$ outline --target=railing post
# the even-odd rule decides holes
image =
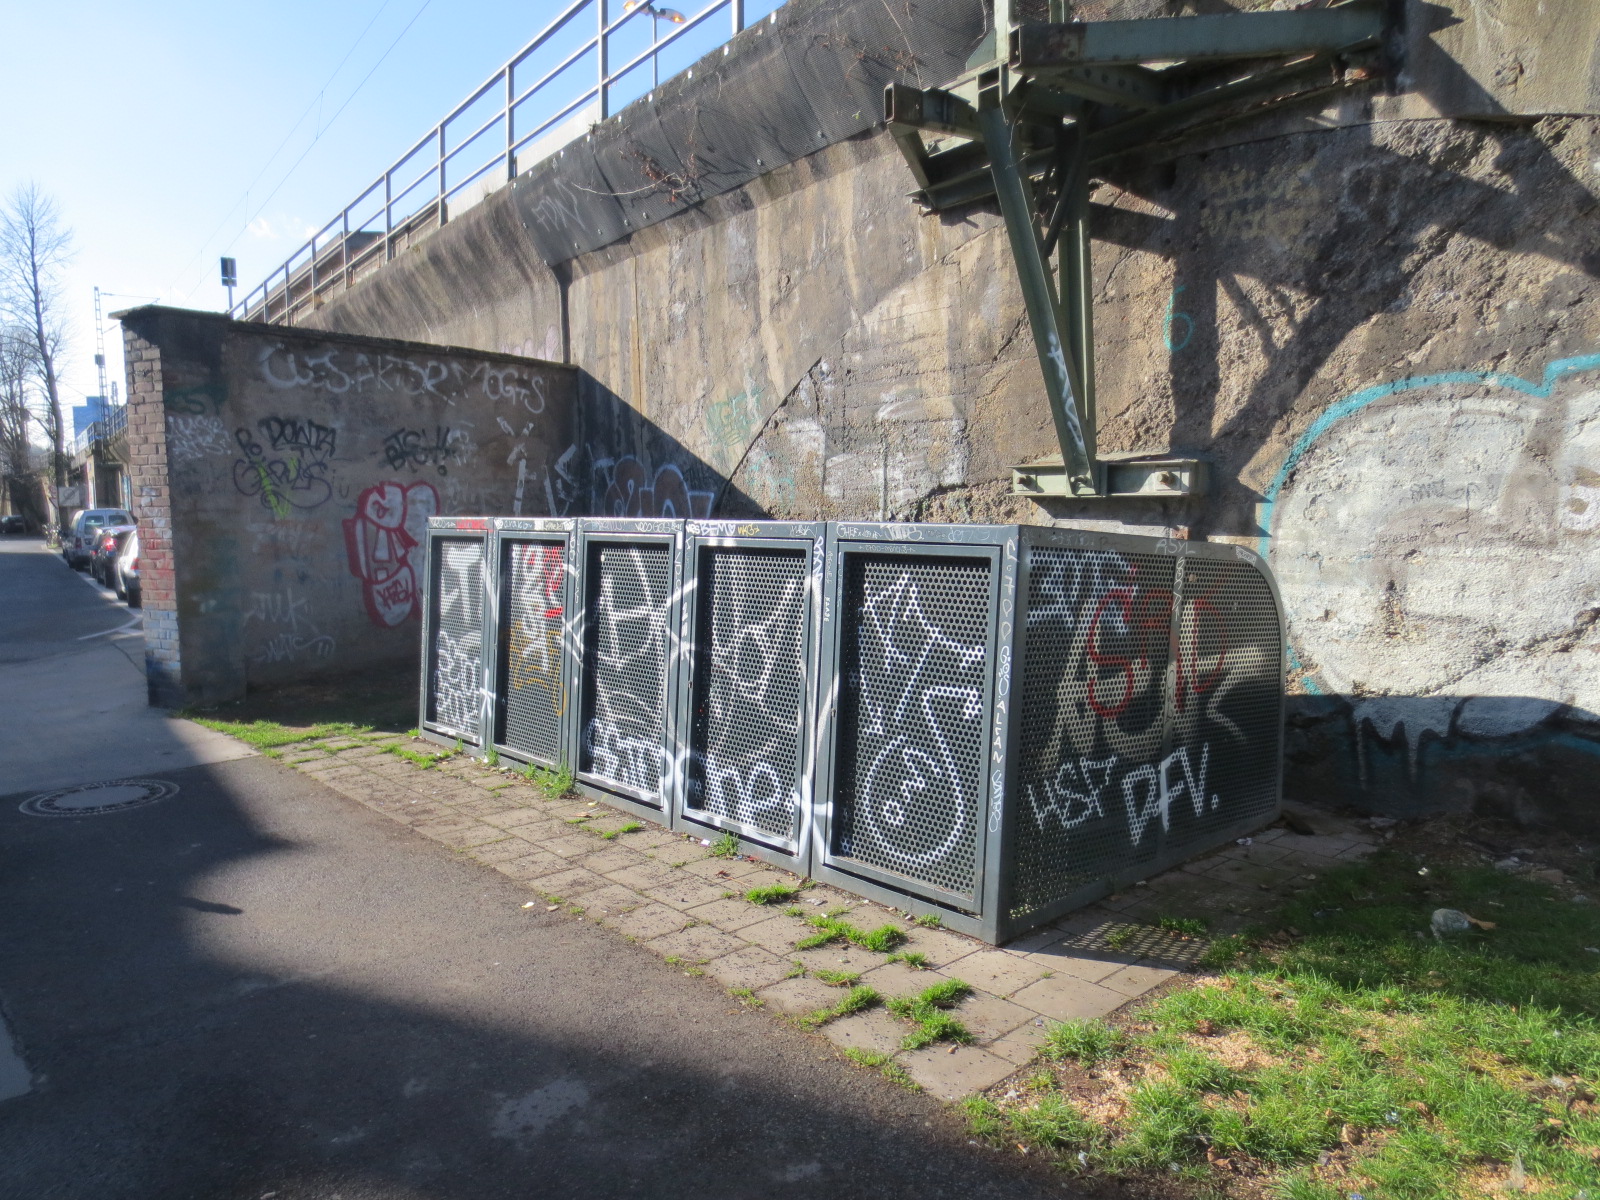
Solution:
[[[385,262],[393,259],[392,224],[392,167],[384,174],[385,214]]]
[[[607,22],[607,0],[595,0],[598,14],[598,23],[597,44],[599,117],[603,121],[610,115],[608,89],[606,81],[609,70],[609,59],[606,32]]]
[[[504,71],[505,77],[505,97],[504,102],[506,174],[508,184],[516,174],[515,167],[514,150],[515,142],[513,118],[513,103],[515,98],[514,77],[514,68],[508,64]]]
[[[310,241],[311,259],[310,267],[311,279],[311,289],[310,296],[311,306],[314,312],[316,306],[319,283],[318,254],[317,240],[320,235],[320,230],[318,234],[314,234]]]
[[[293,305],[291,267],[287,261],[284,267],[284,321],[285,325],[292,324],[292,306]]]
[[[342,213],[341,265],[344,290],[348,290],[352,283],[351,274],[350,249],[349,209],[345,208]]]
[[[731,0],[730,4],[732,33],[737,34],[744,29],[744,0]]]
[[[446,221],[446,165],[445,161],[447,136],[445,124],[441,123],[437,131],[436,151],[438,159],[438,223],[441,227]]]

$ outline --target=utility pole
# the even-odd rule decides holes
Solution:
[[[110,397],[107,382],[106,361],[102,314],[101,291],[97,285],[94,289],[94,313],[96,344],[95,362],[98,373],[99,394],[103,403],[109,403]]]

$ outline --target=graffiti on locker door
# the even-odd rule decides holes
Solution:
[[[476,738],[478,710],[482,693],[482,646],[481,635],[483,608],[481,544],[474,541],[461,542],[443,539],[437,544],[441,557],[438,573],[438,618],[434,635],[432,677],[433,719],[447,729]]]
[[[422,543],[428,518],[438,514],[439,498],[432,484],[423,481],[406,485],[388,480],[363,490],[357,500],[356,515],[343,521],[349,571],[362,581],[364,599],[370,621],[381,628],[396,627],[421,610],[420,580],[423,554]]]
[[[1062,876],[1062,862],[1132,862],[1148,855],[1152,837],[1179,844],[1218,824],[1235,824],[1270,808],[1274,798],[1257,784],[1230,792],[1226,782],[1240,773],[1253,745],[1276,745],[1276,609],[1252,568],[1243,562],[1038,546],[1031,551],[1019,781],[1038,836],[1022,856],[1018,894],[1040,904],[1051,897],[1030,893],[1033,883]]]
[[[986,739],[984,675],[988,649],[990,563],[976,559],[912,559],[853,555],[847,560],[846,675],[840,700],[846,764],[834,841],[839,852],[873,866],[898,872],[955,892],[969,891],[975,878],[977,831]]]
[[[809,564],[807,554],[720,549],[709,555],[708,569],[699,586],[689,757],[686,774],[689,806],[787,840],[797,835],[799,735],[804,716],[806,590]]]
[[[668,605],[671,582],[671,549],[664,545],[600,545],[594,551],[599,578],[588,619],[593,621],[591,652],[586,655],[583,740],[584,770],[652,797],[658,792],[663,768]]]
[[[556,757],[557,725],[565,709],[562,663],[565,571],[564,547],[559,543],[513,544],[509,550],[510,582],[507,659],[509,699],[519,729],[508,731],[507,743],[547,758]]]

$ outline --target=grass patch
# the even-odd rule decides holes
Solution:
[[[764,1007],[765,1001],[757,996],[752,988],[745,987],[729,988],[729,994],[750,1008],[759,1008]]]
[[[367,670],[332,679],[323,679],[266,690],[253,690],[243,699],[197,711],[185,711],[179,714],[216,729],[219,725],[276,726],[295,734],[289,741],[311,739],[322,736],[357,736],[376,731],[391,735],[416,734],[412,728],[417,718],[417,675],[415,666]]]
[[[726,859],[737,859],[740,855],[740,841],[737,835],[730,831],[724,831],[719,837],[712,841],[709,851],[711,856]]]
[[[807,950],[838,941],[846,941],[875,952],[887,953],[906,940],[906,933],[895,925],[886,924],[874,930],[864,931],[836,917],[816,913],[806,920],[819,931],[796,942],[796,949]]]
[[[921,927],[928,928],[942,928],[942,918],[937,914],[925,913],[915,917],[915,924]]]
[[[1220,941],[1211,952],[1222,973],[1196,986],[1152,1000],[1119,1029],[1100,1021],[1070,1022],[1050,1028],[1041,1053],[1084,1103],[1076,1109],[1028,1094],[968,1106],[975,1134],[1063,1153],[1070,1168],[1083,1153],[1099,1173],[1159,1173],[1180,1196],[1235,1195],[1238,1179],[1279,1200],[1341,1200],[1353,1194],[1388,1200],[1478,1200],[1518,1191],[1570,1200],[1584,1193],[1600,1200],[1600,968],[1593,904],[1574,903],[1548,885],[1473,862],[1427,860],[1394,848],[1328,872],[1276,914],[1263,933]],[[1435,939],[1430,914],[1442,906],[1494,920],[1495,927]]]
[[[964,1043],[972,1041],[970,1032],[946,1011],[960,1003],[973,989],[960,979],[950,979],[934,984],[913,996],[896,998],[889,1001],[887,1007],[894,1016],[912,1023],[915,1027],[902,1041],[902,1049],[913,1050],[941,1041]]]
[[[802,960],[796,959],[792,962],[791,968],[784,977],[786,979],[801,978],[807,974],[807,968]]]
[[[872,1051],[857,1047],[850,1047],[843,1050],[847,1059],[859,1066],[877,1071],[892,1082],[913,1091],[921,1091],[920,1087],[894,1059],[893,1055],[879,1051]]]
[[[619,828],[601,833],[601,838],[605,840],[614,840],[624,834],[642,831],[645,827],[642,823],[635,821],[630,821]]]
[[[781,883],[777,883],[749,889],[745,894],[745,899],[752,904],[761,905],[783,904],[797,897],[801,889],[797,886]]]
[[[1162,916],[1157,923],[1160,929],[1187,937],[1202,937],[1208,932],[1208,925],[1205,920],[1198,918],[1189,918],[1173,916]]]
[[[1043,1057],[1056,1061],[1073,1059],[1086,1068],[1093,1068],[1119,1054],[1124,1046],[1124,1035],[1101,1019],[1090,1019],[1062,1022],[1049,1027],[1040,1051]]]
[[[451,756],[447,753],[432,753],[415,751],[398,742],[390,742],[381,747],[380,752],[394,755],[412,763],[423,769],[430,769]]]
[[[902,963],[915,970],[925,970],[930,969],[931,963],[925,953],[914,951],[905,951],[888,954],[886,961],[892,963],[897,962]]]
[[[329,722],[297,727],[270,720],[258,719],[246,722],[225,720],[196,714],[188,718],[204,727],[233,737],[262,752],[305,741],[354,736],[367,732],[369,727],[342,722]]]
[[[860,979],[860,972],[839,971],[815,968],[810,971],[811,976],[829,986],[845,987],[855,985]]]
[[[490,746],[485,756],[484,761],[485,766],[492,769],[497,769],[500,764],[500,755],[496,747]]]
[[[805,1028],[816,1029],[834,1020],[870,1009],[882,1003],[882,996],[870,986],[854,986],[836,1005],[815,1011],[799,1018],[799,1023]]]
[[[547,799],[554,800],[568,795],[573,789],[573,773],[565,764],[558,768],[545,768],[529,763],[522,772],[523,778],[538,789]]]

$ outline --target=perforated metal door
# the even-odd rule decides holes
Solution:
[[[1173,747],[1168,768],[1169,848],[1206,843],[1233,826],[1269,815],[1277,805],[1281,735],[1282,636],[1277,609],[1268,582],[1251,563],[1191,557],[1184,561],[1177,629],[1179,656],[1174,675]]]
[[[1161,836],[1168,675],[1171,653],[1174,566],[1170,556],[1032,545],[1029,549],[1018,759],[1013,838],[1015,865],[1011,913],[1024,914],[1157,853]]]
[[[827,848],[830,865],[861,866],[899,878],[909,890],[974,898],[979,878],[978,837],[988,733],[993,561],[987,557],[884,554],[845,552],[840,591],[839,695],[831,820]]]
[[[705,821],[738,825],[792,848],[800,830],[801,742],[806,715],[807,585],[809,550],[703,547],[700,551],[699,578],[692,634],[694,649],[690,695],[689,742],[684,807]]]
[[[564,540],[507,540],[503,545],[502,576],[505,581],[502,655],[503,703],[499,738],[508,749],[553,766],[561,757],[562,716],[565,709],[566,683],[564,674],[563,631],[565,616],[565,544]]]
[[[483,542],[478,539],[436,538],[434,544],[432,591],[433,626],[429,678],[429,719],[442,730],[477,744],[479,737],[482,696],[483,628]]]
[[[672,576],[672,546],[664,543],[590,542],[586,575],[586,605],[580,772],[606,785],[627,791],[659,806],[665,752],[668,653],[667,622]]]

